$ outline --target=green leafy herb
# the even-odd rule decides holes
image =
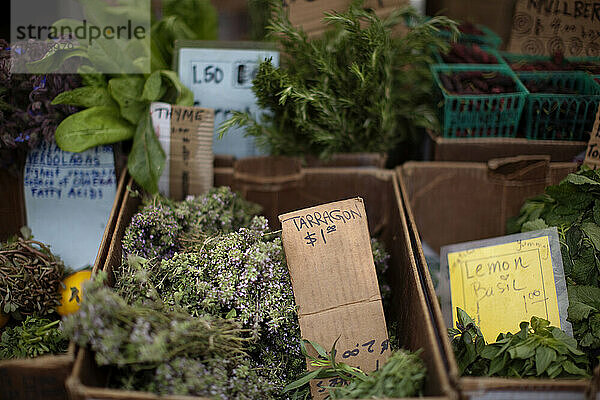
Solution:
[[[529,377],[550,378],[588,378],[590,374],[590,367],[588,358],[577,346],[577,341],[558,328],[550,326],[549,322],[540,318],[532,317],[530,322],[521,322],[520,330],[517,334],[508,333],[499,335],[495,343],[487,344],[481,332],[472,319],[461,309],[457,307],[457,328],[452,328],[448,330],[461,375],[514,377],[521,378]]]
[[[575,338],[593,362],[600,353],[600,318],[598,298],[600,281],[600,172],[583,168],[576,173],[570,174],[559,184],[547,187],[545,194],[526,201],[522,207],[519,216],[509,220],[507,229],[510,233],[515,232],[557,227],[561,245],[562,260],[566,278],[569,298],[568,320],[573,323]]]
[[[152,34],[148,49],[136,42],[131,42],[141,48],[121,48],[113,41],[95,42],[91,45],[74,49],[73,53],[87,62],[78,70],[85,86],[62,93],[55,98],[52,104],[72,105],[88,108],[65,119],[57,128],[56,137],[57,143],[63,150],[79,152],[101,144],[108,144],[133,139],[132,151],[128,161],[129,172],[138,184],[151,193],[158,192],[158,180],[163,169],[166,158],[153,128],[149,114],[150,102],[159,101],[185,106],[193,106],[193,94],[179,80],[175,73],[166,69],[171,68],[174,41],[182,39],[215,39],[217,15],[209,0],[191,0],[179,1],[169,0],[163,2],[163,18],[153,23],[151,28]],[[135,14],[135,2],[125,2],[118,6],[111,6],[109,13],[106,9],[89,10],[96,17],[110,18],[111,13],[126,12]],[[135,71],[140,63],[148,59],[150,57],[152,74],[97,74],[102,69]],[[70,56],[56,52],[39,61],[45,67],[58,66]],[[92,7],[93,3],[86,3],[86,7]]]
[[[428,66],[432,61],[432,52],[448,45],[437,33],[442,28],[456,29],[454,22],[444,17],[424,18],[410,8],[397,9],[384,21],[374,13],[363,9],[361,1],[355,1],[347,12],[326,14],[325,21],[333,27],[321,38],[309,39],[305,33],[291,24],[280,1],[272,0],[273,17],[268,28],[273,38],[280,43],[286,56],[283,66],[276,68],[268,61],[263,62],[253,83],[253,90],[261,107],[269,111],[259,123],[248,113],[236,113],[220,127],[221,135],[234,126],[245,126],[247,134],[256,137],[258,143],[274,154],[289,155],[318,155],[324,157],[341,152],[386,152],[415,134],[418,127],[432,128],[436,126],[436,116],[430,104],[432,82]],[[401,27],[404,20],[411,20],[412,24],[405,35],[393,35],[393,29]]]
[[[59,326],[59,320],[52,321],[48,319],[29,316],[21,324],[13,327],[6,327],[3,331],[0,337],[0,359],[29,358],[40,356],[46,354],[56,354],[66,352],[68,344],[67,340]]]

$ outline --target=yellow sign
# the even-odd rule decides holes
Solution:
[[[474,249],[447,253],[451,287],[452,321],[457,322],[456,307],[462,308],[475,320],[488,342],[494,342],[500,333],[519,331],[519,322],[531,320],[531,316],[540,317],[550,321],[551,325],[561,327],[549,239],[546,236]]]

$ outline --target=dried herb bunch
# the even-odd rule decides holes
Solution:
[[[169,309],[159,302],[150,301],[130,303],[102,284],[105,275],[101,274],[85,286],[86,296],[78,313],[64,319],[64,330],[71,339],[82,346],[88,346],[95,351],[95,358],[98,364],[112,366],[111,377],[114,384],[120,388],[151,391],[161,394],[187,394],[224,399],[245,398],[244,390],[260,396],[262,383],[247,366],[244,356],[246,339],[239,323],[231,319],[225,319],[206,314],[194,317],[180,310]],[[236,387],[229,386],[234,380]]]
[[[0,124],[2,128],[0,132],[0,168],[11,166],[16,159],[15,152],[24,152],[30,148],[34,148],[41,141],[53,141],[56,128],[61,121],[69,115],[77,111],[76,107],[64,105],[53,105],[52,100],[60,93],[74,89],[81,85],[80,79],[75,75],[61,75],[57,74],[45,75],[11,74],[11,58],[9,44],[0,38]]]
[[[6,327],[0,336],[0,359],[5,359],[35,357],[47,354],[55,354],[67,352],[68,340],[59,326],[60,320],[51,321],[50,319],[28,316],[21,324]]]
[[[295,302],[281,241],[278,235],[269,232],[268,223],[264,217],[255,216],[260,207],[245,201],[228,188],[215,188],[205,195],[180,202],[154,198],[133,218],[123,241],[124,252],[127,256],[120,267],[115,269],[115,290],[128,304],[159,303],[172,311],[184,312],[197,318],[208,315],[237,321],[246,331],[244,336],[248,341],[245,347],[246,356],[234,363],[240,366],[235,374],[223,370],[227,364],[208,366],[198,361],[177,361],[191,369],[185,372],[169,366],[159,367],[160,371],[167,371],[177,384],[176,394],[189,394],[186,388],[211,385],[212,393],[229,393],[222,398],[238,398],[230,392],[230,387],[241,388],[236,379],[244,380],[249,386],[234,393],[245,393],[246,398],[294,398],[298,393],[282,393],[284,386],[305,371],[305,359],[301,352],[301,342]],[[388,256],[379,243],[374,242],[373,247],[378,271],[383,272],[387,269]],[[158,392],[158,387],[140,386],[138,381],[127,387]],[[202,377],[193,375],[193,371],[202,371]],[[229,378],[223,379],[225,373]]]
[[[300,336],[294,299],[280,238],[268,234],[268,223],[264,217],[255,217],[248,228],[241,228],[235,232],[209,237],[198,243],[191,243],[180,253],[175,254],[172,258],[155,262],[131,257],[122,267],[117,276],[115,289],[130,301],[157,298],[173,309],[182,309],[194,316],[213,315],[235,319],[250,331],[248,335],[252,340],[248,347],[249,362],[264,382],[264,388],[275,397],[286,383],[304,370],[305,364],[299,348]]]
[[[207,194],[196,197],[190,197],[182,202],[174,202],[163,197],[156,196],[146,202],[145,207],[133,217],[132,221],[126,230],[123,241],[123,250],[125,255],[136,255],[146,258],[168,259],[173,256],[176,251],[180,251],[187,242],[200,240],[201,237],[210,236],[215,234],[232,232],[249,224],[253,216],[260,212],[260,206],[247,202],[240,196],[227,187],[212,188]]]
[[[371,152],[385,152],[415,136],[418,128],[435,128],[437,121],[431,103],[432,80],[428,67],[433,61],[432,51],[446,49],[448,45],[437,33],[442,27],[456,31],[455,23],[445,17],[424,18],[409,7],[396,10],[384,21],[371,11],[363,10],[362,1],[354,1],[347,12],[326,14],[325,20],[332,28],[321,38],[309,39],[305,33],[291,24],[280,1],[272,0],[273,16],[268,27],[273,38],[279,42],[285,53],[284,65],[276,69],[269,61],[263,62],[253,83],[253,90],[261,107],[269,111],[262,121],[256,121],[250,114],[237,112],[221,126],[220,131],[223,135],[231,126],[245,126],[247,134],[256,137],[258,143],[273,154],[284,155],[315,155],[326,157],[334,153]],[[412,21],[405,34],[396,36],[393,31],[402,27],[407,20]]]
[[[544,194],[527,200],[521,209],[520,215],[509,221],[507,230],[511,232],[528,231],[553,227],[557,227],[561,244],[561,251],[569,298],[568,319],[573,325],[574,337],[595,366],[598,362],[597,357],[600,353],[600,171],[595,170],[582,169],[576,173],[568,175],[560,184],[547,187]]]
[[[61,282],[65,275],[65,267],[61,260],[52,254],[47,246],[35,240],[19,237],[0,245],[0,305],[3,312],[10,315],[17,320],[21,320],[27,316],[34,316],[43,317],[54,313],[57,305],[59,306]]]

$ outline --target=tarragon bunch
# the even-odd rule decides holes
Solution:
[[[527,231],[554,227],[558,229],[561,245],[561,250],[569,297],[568,319],[573,323],[575,337],[592,359],[600,352],[600,304],[598,300],[600,281],[600,171],[583,169],[576,173],[568,175],[560,184],[547,187],[544,195],[538,196],[526,201],[522,208],[519,216],[509,221],[508,226],[509,232]]]

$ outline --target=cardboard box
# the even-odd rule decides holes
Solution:
[[[463,0],[428,0],[426,11],[427,15],[445,15],[453,19],[485,25],[501,37],[503,44],[500,48],[504,48],[510,37],[512,23],[516,0],[477,1]]]
[[[370,233],[382,239],[391,255],[389,281],[393,291],[395,308],[392,312],[397,320],[403,347],[413,350],[423,349],[422,357],[429,369],[423,395],[431,399],[456,399],[457,395],[451,386],[430,317],[412,252],[407,225],[402,204],[398,200],[400,191],[393,171],[352,168],[330,168],[300,169],[297,163],[281,158],[271,158],[262,165],[259,159],[237,161],[236,168],[215,168],[215,186],[228,185],[241,192],[246,199],[260,204],[274,229],[279,229],[278,214],[328,202],[359,196],[364,199],[369,222]],[[78,353],[72,373],[66,384],[71,398],[75,400],[88,399],[158,399],[158,396],[146,393],[105,389],[105,372],[94,364],[92,352],[82,349]],[[125,192],[104,268],[112,277],[112,269],[121,263],[121,239],[127,226],[141,204],[141,199]],[[256,173],[250,174],[249,167]],[[182,397],[166,397],[172,399]]]
[[[75,344],[71,342],[67,354],[57,355],[48,355],[36,358],[0,361],[0,399],[21,400],[43,399],[48,400],[64,400],[67,396],[65,381],[71,372],[76,352]],[[111,238],[115,226],[126,184],[125,173],[120,179],[116,197],[103,235],[101,244],[92,270],[93,275],[105,263],[108,252],[108,244]]]
[[[531,140],[523,138],[443,138],[428,130],[426,139],[424,159],[437,161],[484,162],[494,158],[511,157],[522,155],[549,155],[552,162],[572,162],[575,157],[586,150],[587,142],[579,141],[537,140]]]
[[[557,183],[569,173],[577,170],[574,163],[549,163],[549,159],[537,159],[530,157],[519,157],[511,160],[496,160],[489,164],[427,162],[421,163],[408,163],[396,170],[413,242],[417,267],[421,275],[421,282],[445,357],[449,367],[450,378],[464,398],[477,399],[529,399],[535,397],[557,399],[585,399],[590,384],[590,380],[558,380],[492,378],[480,377],[459,377],[458,368],[446,331],[447,331],[422,249],[422,240],[428,243],[436,250],[442,245],[502,235],[505,231],[506,217],[515,215],[525,199],[542,192],[546,185]]]

